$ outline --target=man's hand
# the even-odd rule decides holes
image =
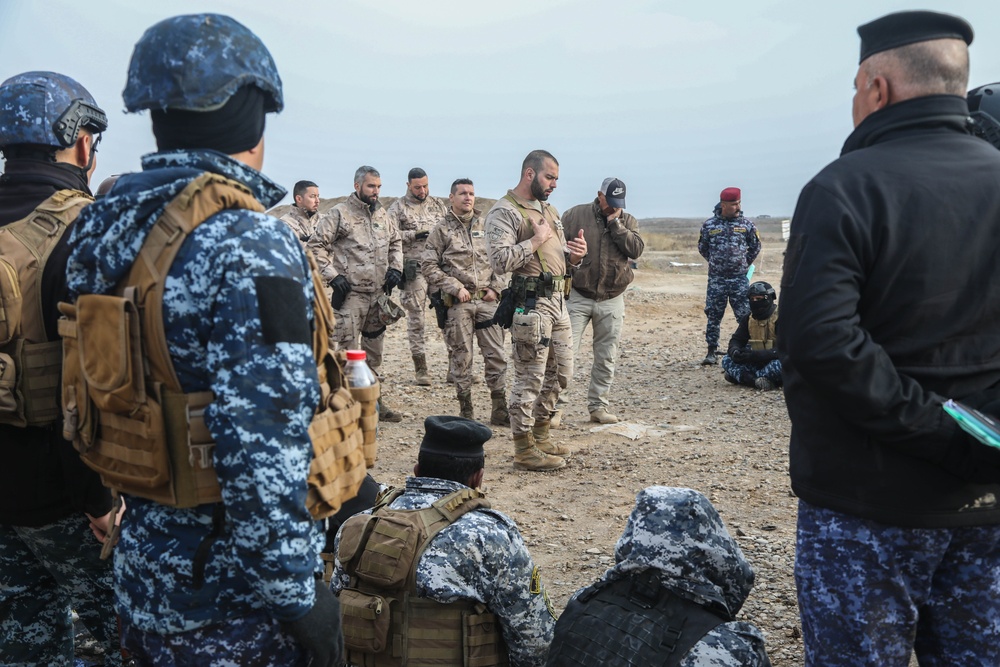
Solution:
[[[484,292],[483,301],[488,302],[494,302],[498,300],[499,296],[497,292],[491,288],[487,288]]]
[[[382,288],[386,295],[391,295],[392,290],[399,285],[400,285],[403,279],[403,274],[398,270],[390,267],[385,274],[385,281]]]
[[[337,275],[330,284],[333,290],[331,298],[331,305],[334,310],[339,310],[343,305],[347,296],[352,289],[352,287],[348,280],[342,275]]]
[[[459,292],[457,296],[458,300],[462,303],[465,303],[470,301],[472,297],[469,291],[463,287],[462,287]]]
[[[534,234],[531,239],[532,250],[535,251],[553,236],[553,230],[546,220],[543,220],[539,222],[532,220],[532,225],[534,230]]]
[[[584,231],[580,229],[577,237],[567,241],[566,246],[569,252],[569,264],[574,265],[579,264],[587,253],[587,244],[584,235]]]
[[[120,508],[112,524],[112,517],[114,510],[109,511],[107,514],[100,517],[95,517],[89,514],[86,514],[90,522],[90,529],[99,543],[104,544],[107,540],[114,526],[120,525],[121,519],[125,509],[125,504],[124,499],[122,499]]]
[[[414,234],[414,239],[417,240],[422,240],[426,239],[429,235],[429,231],[419,231]]]
[[[313,606],[307,614],[296,621],[282,623],[283,628],[299,642],[311,658],[309,665],[316,667],[337,667],[343,663],[343,642],[339,601],[321,579],[316,581],[316,599]]]
[[[622,214],[622,208],[616,208],[606,215],[605,219],[607,223],[613,223],[619,221]]]
[[[737,363],[744,364],[749,361],[749,352],[743,349],[736,349],[729,353],[732,360]]]

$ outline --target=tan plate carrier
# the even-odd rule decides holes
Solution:
[[[214,442],[204,420],[205,409],[215,398],[211,391],[183,393],[174,370],[165,338],[162,304],[165,278],[185,238],[204,220],[226,209],[264,210],[246,186],[221,176],[206,172],[192,181],[167,205],[149,233],[130,272],[111,295],[89,294],[80,296],[75,304],[60,303],[59,333],[63,338],[63,389],[64,435],[73,442],[85,463],[100,474],[105,484],[113,489],[175,507],[189,507],[222,501],[213,461]],[[350,393],[341,368],[328,346],[334,314],[325,299],[314,262],[310,259],[315,293],[313,346],[322,397],[308,430],[314,448],[308,479],[307,507],[316,520],[334,514],[345,501],[355,496],[366,474],[361,426],[362,405]]]

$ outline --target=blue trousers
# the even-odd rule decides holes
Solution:
[[[1000,664],[1000,526],[924,529],[893,527],[799,502],[795,572],[805,651],[805,666],[830,667],[907,667],[914,651],[921,667],[995,667]]]
[[[782,380],[781,361],[776,359],[769,362],[764,366],[759,368],[746,364],[740,364],[733,361],[729,355],[724,355],[721,362],[722,368],[740,384],[753,387],[756,377],[764,377],[770,380],[777,386],[781,386]]]
[[[708,346],[714,348],[718,347],[721,323],[728,302],[731,306],[738,322],[750,312],[747,294],[749,283],[745,275],[729,276],[717,276],[709,275],[706,296],[706,303],[704,311],[707,317],[706,340]]]
[[[81,513],[41,527],[0,526],[0,665],[74,665],[74,631],[70,609],[76,610],[83,624],[105,650],[105,665],[122,665],[117,619],[114,608],[111,560],[100,561],[101,546],[90,531],[88,519]]]

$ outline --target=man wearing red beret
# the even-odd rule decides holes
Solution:
[[[715,207],[713,217],[703,223],[698,244],[699,253],[708,261],[709,271],[705,311],[707,317],[706,336],[708,351],[702,365],[715,365],[718,361],[716,354],[720,333],[720,325],[728,301],[738,322],[750,313],[747,291],[749,282],[747,275],[749,266],[760,252],[760,239],[752,221],[744,217],[741,210],[741,190],[735,187],[727,187],[720,193],[720,201]]]

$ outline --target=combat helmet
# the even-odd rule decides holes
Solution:
[[[969,91],[967,100],[973,122],[973,133],[989,142],[995,147],[1000,149],[1000,81],[999,83],[988,84]]]
[[[770,316],[773,311],[776,295],[774,288],[769,283],[762,281],[757,281],[750,285],[747,292],[751,313],[756,320],[764,319]],[[754,298],[764,297],[763,301]]]
[[[123,94],[126,110],[132,112],[148,109],[161,110],[211,111],[221,108],[236,91],[247,85],[254,85],[266,94],[265,112],[279,112],[283,107],[282,83],[272,56],[259,38],[242,24],[225,15],[207,13],[171,17],[151,26],[137,42],[130,61],[127,82]]]
[[[0,84],[0,147],[16,145],[30,145],[52,147],[60,149],[72,146],[79,136],[80,130],[85,128],[96,134],[106,131],[108,124],[107,115],[99,106],[86,88],[69,76],[47,71],[31,71],[13,76]]]

